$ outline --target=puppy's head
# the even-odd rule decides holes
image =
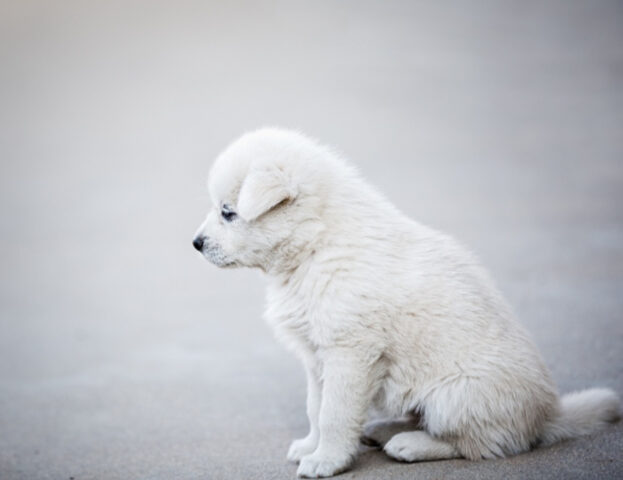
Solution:
[[[290,262],[305,249],[322,228],[319,222],[320,198],[311,186],[317,169],[309,167],[318,160],[322,148],[314,142],[296,133],[277,129],[263,129],[245,135],[229,146],[216,160],[210,172],[208,185],[213,206],[195,236],[193,244],[206,258],[219,267],[244,266],[272,270],[276,265]]]

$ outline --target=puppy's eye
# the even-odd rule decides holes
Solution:
[[[223,205],[221,212],[221,215],[224,220],[228,222],[230,222],[238,215],[227,205]]]

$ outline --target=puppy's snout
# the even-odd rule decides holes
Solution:
[[[201,252],[203,248],[204,244],[205,238],[201,236],[196,236],[193,241],[193,245],[195,249]]]

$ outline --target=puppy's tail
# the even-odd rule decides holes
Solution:
[[[616,393],[610,389],[600,388],[595,388],[567,394],[561,397],[559,410],[555,416],[545,424],[545,428],[540,436],[541,445],[549,445],[564,440],[590,434],[599,430],[607,424],[620,419],[620,401]]]

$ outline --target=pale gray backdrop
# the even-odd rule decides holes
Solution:
[[[457,236],[481,257],[536,340],[562,391],[602,385],[623,391],[623,3],[598,1],[432,2],[55,1],[6,0],[0,4],[0,479],[294,479],[296,467],[284,459],[290,440],[306,434],[303,369],[275,341],[261,319],[263,290],[261,274],[251,271],[218,271],[193,252],[190,239],[209,205],[204,181],[212,159],[225,144],[246,130],[267,124],[299,128],[339,148],[407,214]],[[393,463],[378,452],[367,452],[344,478],[614,478],[623,474],[623,427],[620,423],[601,434],[506,460],[472,463],[460,460],[412,465]]]

